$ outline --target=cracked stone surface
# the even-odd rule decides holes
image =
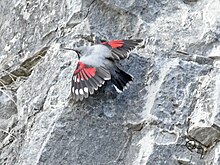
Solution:
[[[0,164],[7,165],[137,165],[150,165],[154,164],[163,165],[220,165],[220,40],[220,0],[160,0],[72,0],[62,1],[54,0],[34,1],[24,0],[14,1],[0,0],[0,139]],[[134,81],[129,89],[118,95],[109,82],[93,95],[81,102],[75,102],[70,96],[71,77],[77,61],[77,56],[73,52],[61,51],[60,46],[70,47],[93,44],[96,37],[105,40],[139,38],[145,39],[143,44],[121,63],[122,68],[134,76]]]

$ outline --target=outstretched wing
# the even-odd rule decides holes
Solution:
[[[89,66],[80,61],[79,61],[77,65],[77,67],[73,74],[72,81],[71,92],[73,97],[76,101],[81,100],[83,100],[83,98],[87,98],[89,95],[94,93],[94,90],[96,90],[103,85],[106,80],[110,80],[111,78],[110,72],[106,69],[104,67],[100,67],[96,68],[91,66]]]
[[[144,40],[140,39],[137,39],[135,40],[112,40],[108,42],[102,42],[102,44],[107,46],[112,49],[112,56],[114,60],[118,60],[123,59],[128,57],[128,52],[130,52],[132,50]]]

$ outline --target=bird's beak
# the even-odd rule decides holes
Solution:
[[[78,51],[74,49],[68,48],[60,48],[63,50],[69,50],[74,51],[77,55],[79,59],[80,57],[80,55]]]
[[[60,49],[67,50],[71,50],[76,52],[76,50],[75,49],[67,48],[62,48]]]

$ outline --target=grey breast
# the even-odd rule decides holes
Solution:
[[[111,56],[111,50],[107,47],[103,45],[97,44],[99,45],[95,45],[88,47],[88,50],[87,50],[85,55],[82,57],[81,57],[80,61],[81,61],[86,64],[89,65],[96,67],[98,67],[108,65],[109,61],[105,59]]]

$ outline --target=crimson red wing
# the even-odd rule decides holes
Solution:
[[[110,73],[106,68],[102,67],[94,68],[96,67],[89,66],[80,61],[79,61],[77,65],[77,67],[73,74],[72,81],[71,92],[76,101],[81,100],[83,100],[83,98],[87,98],[89,95],[94,93],[94,90],[96,90],[103,85],[105,81],[111,79],[111,77]]]
[[[107,42],[102,42],[102,44],[107,46],[112,49],[112,56],[114,60],[118,60],[123,59],[128,57],[128,52],[130,52],[132,50],[144,40],[140,39],[137,39],[135,40],[114,40]]]

